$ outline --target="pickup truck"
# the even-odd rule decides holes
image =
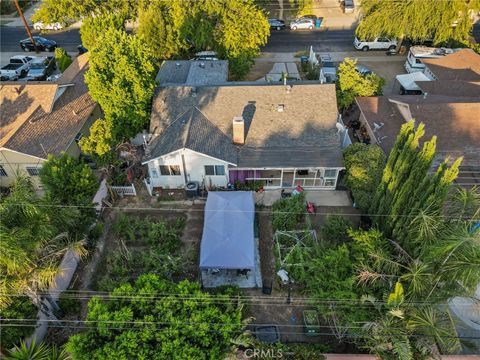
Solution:
[[[36,57],[30,56],[24,56],[20,55],[18,56],[14,56],[10,59],[10,63],[2,67],[0,71],[1,80],[16,80],[20,77],[28,73],[31,63]]]
[[[41,81],[45,80],[53,73],[56,68],[56,62],[54,56],[48,56],[46,57],[38,58],[33,61],[32,62],[26,78],[28,80]]]

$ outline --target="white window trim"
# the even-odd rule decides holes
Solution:
[[[204,168],[205,176],[225,176],[226,174],[226,172],[225,165],[221,164],[223,165],[204,165]],[[214,173],[214,174],[207,175],[206,168],[208,166],[209,166],[213,167]],[[223,168],[223,174],[217,174],[217,170],[216,167],[222,166]]]

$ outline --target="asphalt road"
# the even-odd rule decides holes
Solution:
[[[287,30],[276,31],[272,31],[268,44],[262,48],[262,51],[269,52],[293,52],[306,49],[313,45],[314,51],[328,51],[332,52],[337,51],[351,51],[353,48],[354,30],[330,30],[326,31],[322,30],[304,31],[293,31],[286,29]]]
[[[268,52],[293,52],[306,49],[312,44],[315,51],[347,51],[352,50],[353,36],[353,30],[307,31],[297,31],[283,30],[281,31],[273,31],[267,45],[262,50]],[[28,37],[27,36],[25,29],[18,27],[8,27],[2,26],[0,30],[1,37],[0,42],[2,52],[11,52],[20,50],[19,41]],[[57,42],[59,46],[64,48],[68,51],[76,51],[76,46],[81,43],[80,37],[78,29],[72,29],[53,33],[49,33],[41,35]],[[35,30],[33,33],[38,34]]]
[[[10,27],[2,26],[0,29],[0,48],[1,52],[12,52],[21,51],[19,41],[28,37],[25,29],[21,27]],[[57,42],[58,46],[62,47],[68,52],[77,51],[77,47],[81,42],[78,28],[52,33],[45,34],[41,35]],[[38,35],[38,31],[32,31],[33,35]]]

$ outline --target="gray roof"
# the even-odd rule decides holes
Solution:
[[[213,124],[195,107],[191,107],[181,115],[163,131],[162,135],[153,141],[149,150],[151,154],[160,155],[167,154],[180,149],[185,148],[211,156],[218,159],[222,159],[228,162],[235,164],[237,160],[237,152],[230,138],[223,133]]]
[[[172,86],[187,85],[191,86],[212,85],[220,85],[226,83],[228,76],[228,61],[224,60],[208,60],[204,61],[192,60],[168,60],[163,62],[156,77],[161,86]]]
[[[315,84],[286,86],[279,84],[274,85],[247,85],[198,87],[193,90],[189,87],[167,87],[158,89],[153,102],[150,129],[153,134],[160,134],[149,144],[150,151],[146,161],[166,154],[173,148],[186,143],[181,140],[163,139],[175,136],[179,139],[181,131],[170,129],[172,124],[189,110],[194,108],[204,116],[191,122],[204,125],[198,127],[198,133],[190,129],[190,134],[195,133],[195,151],[209,155],[245,167],[275,167],[320,166],[339,167],[343,166],[340,142],[336,128],[337,114],[335,84]],[[245,123],[245,144],[241,146],[232,145],[232,121],[235,116],[243,116]],[[278,111],[278,104],[283,104],[283,112]],[[232,161],[233,149],[236,153],[236,161]],[[193,137],[187,147],[193,146]],[[163,144],[175,142],[174,146]]]

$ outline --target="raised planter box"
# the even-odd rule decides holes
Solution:
[[[320,326],[317,311],[313,310],[304,310],[303,312],[304,330],[305,335],[310,336],[318,336],[320,332]]]

